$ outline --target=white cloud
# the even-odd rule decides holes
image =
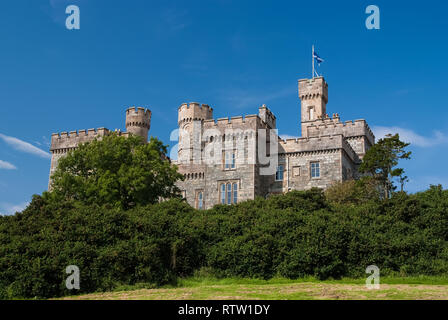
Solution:
[[[412,130],[398,127],[390,127],[376,126],[372,128],[375,135],[378,139],[384,138],[388,134],[394,134],[398,133],[400,135],[400,139],[405,142],[410,143],[415,146],[422,147],[430,147],[442,144],[448,143],[448,137],[440,131],[434,131],[433,136],[431,137],[426,137],[418,134]]]
[[[21,140],[16,138],[4,135],[0,133],[0,137],[4,142],[8,144],[16,150],[28,153],[44,158],[50,159],[51,158],[51,154],[40,149],[27,142]]]
[[[13,215],[17,212],[22,212],[29,204],[29,202],[24,202],[24,203],[13,205],[15,204],[5,203],[0,203],[0,215]]]
[[[6,161],[4,161],[0,160],[0,169],[11,170],[15,170],[18,168],[16,167],[12,164]]]

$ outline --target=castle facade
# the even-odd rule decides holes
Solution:
[[[179,171],[186,179],[177,183],[188,203],[197,209],[208,209],[217,204],[233,204],[260,196],[265,197],[294,190],[304,190],[316,187],[324,189],[335,182],[359,178],[358,167],[367,150],[375,143],[375,138],[366,121],[361,120],[341,122],[338,114],[329,117],[325,110],[328,99],[328,86],[323,77],[298,80],[298,89],[301,102],[301,138],[284,140],[277,135],[276,116],[264,105],[258,109],[258,114],[228,118],[213,119],[213,108],[206,105],[197,103],[183,104],[178,108],[178,124],[179,128],[178,159],[171,161],[179,167]],[[56,167],[59,158],[82,143],[109,134],[109,130],[102,128],[52,135],[51,144],[52,159],[50,173],[50,178]],[[143,108],[131,108],[126,111],[126,132],[118,132],[122,135],[138,134],[147,140],[151,117],[151,112]]]

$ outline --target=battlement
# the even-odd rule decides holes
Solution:
[[[357,159],[357,155],[348,142],[347,142],[342,134],[336,135],[326,135],[317,137],[313,137],[292,139],[288,139],[284,140],[279,137],[279,154],[286,153],[318,152],[342,149],[349,155],[351,159]]]
[[[317,77],[312,79],[302,79],[298,81],[299,91],[299,96],[302,101],[304,101],[321,97],[326,104],[328,101],[328,85],[325,81],[323,77]]]
[[[341,134],[347,138],[352,137],[365,136],[368,140],[372,146],[375,142],[375,137],[373,133],[365,120],[358,120],[352,121],[340,122],[339,117],[333,119],[331,118],[318,119],[314,121],[307,124],[306,128],[308,137],[315,137],[325,135],[334,135]]]
[[[151,112],[149,109],[141,107],[136,107],[135,106],[128,108],[126,111],[126,115],[138,115],[151,118]]]
[[[237,116],[229,118],[227,117],[215,119],[209,119],[204,121],[204,129],[217,128],[231,128],[240,126],[244,124],[248,128],[256,129],[257,119],[260,123],[262,121],[258,115],[248,115],[244,116]]]
[[[92,129],[75,131],[57,133],[53,133],[51,137],[51,143],[50,152],[58,149],[75,148],[81,143],[89,142],[94,140],[96,138],[102,137],[110,133],[109,129],[104,128],[100,128],[96,129]]]
[[[178,108],[178,121],[179,125],[182,121],[207,120],[214,118],[213,117],[213,108],[206,104],[200,104],[196,102],[191,102],[190,104],[184,103]]]
[[[136,126],[145,128],[150,129],[151,113],[152,114],[150,110],[142,107],[137,107],[133,106],[135,107],[131,107],[126,110],[126,128],[130,127],[131,126]]]

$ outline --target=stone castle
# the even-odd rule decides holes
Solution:
[[[294,190],[303,190],[316,187],[325,189],[334,182],[359,178],[358,167],[367,150],[375,143],[375,138],[365,120],[341,122],[338,114],[329,117],[326,111],[326,105],[328,101],[328,86],[323,77],[298,80],[298,90],[301,103],[301,138],[284,140],[278,136],[276,128],[276,116],[264,105],[258,109],[258,114],[228,118],[213,119],[213,109],[207,105],[197,103],[183,104],[178,108],[179,139],[178,146],[178,160],[172,160],[186,180],[176,182],[188,204],[199,209],[208,209],[217,204],[233,204],[260,196],[265,197]],[[51,143],[52,157],[50,175],[55,171],[59,158],[82,143],[104,136],[111,131],[104,128],[52,134]],[[135,134],[143,137],[147,142],[152,112],[143,108],[128,108],[126,112],[126,132],[117,131],[119,135]]]

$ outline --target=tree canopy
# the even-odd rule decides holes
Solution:
[[[401,159],[410,159],[411,153],[405,150],[410,144],[400,140],[399,134],[391,135],[393,134],[388,134],[385,138],[381,139],[371,148],[367,152],[359,169],[360,172],[372,175],[379,182],[383,189],[385,198],[389,198],[394,187],[392,181],[394,178],[398,178],[401,184],[403,190],[403,185],[407,178],[404,174],[404,168],[396,168],[396,167]]]
[[[125,137],[114,134],[83,144],[59,160],[58,166],[52,177],[51,191],[45,195],[58,200],[73,200],[88,204],[106,205],[123,209],[127,209],[140,205],[145,205],[155,203],[161,198],[171,198],[179,195],[179,191],[175,184],[176,181],[184,177],[177,172],[177,167],[172,165],[166,156],[167,148],[161,141],[155,138],[151,138],[149,143],[145,143],[141,137],[132,135]]]

